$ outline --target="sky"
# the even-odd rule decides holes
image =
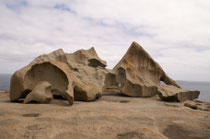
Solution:
[[[57,49],[62,48],[66,53],[71,53],[79,49],[88,49],[94,46],[100,58],[108,62],[108,68],[113,68],[123,56],[133,41],[138,42],[162,67],[165,72],[171,77],[176,80],[201,81],[210,81],[210,0],[0,0],[0,73],[13,73],[27,64],[39,55],[49,53]]]

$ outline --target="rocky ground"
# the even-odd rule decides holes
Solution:
[[[183,139],[205,139],[210,138],[210,112],[206,111],[194,110],[184,106],[183,103],[172,103],[160,101],[157,96],[150,98],[133,98],[124,96],[117,93],[114,94],[110,93],[104,94],[101,99],[93,102],[85,102],[75,101],[73,106],[69,106],[67,101],[56,99],[51,102],[51,104],[24,104],[20,101],[19,103],[11,103],[9,100],[8,93],[0,93],[0,138],[44,138],[71,138],[75,139],[80,138],[91,138],[99,139],[103,138],[108,139],[113,139],[117,138],[122,139],[128,139],[149,138],[153,139],[160,138]]]

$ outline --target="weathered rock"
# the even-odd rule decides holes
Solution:
[[[14,73],[11,80],[11,86],[10,90],[11,90],[10,101],[16,101],[20,98],[25,98],[28,93],[36,86],[39,81],[48,81],[52,86],[52,91],[53,95],[60,95],[67,99],[71,105],[73,104],[73,100],[91,101],[101,97],[103,85],[104,84],[105,76],[109,71],[105,68],[106,62],[100,59],[97,54],[94,48],[87,50],[79,50],[74,53],[69,53],[71,54],[64,53],[62,49],[60,49],[49,54],[42,55],[38,57],[27,66]]]
[[[16,101],[20,98],[24,98],[28,95],[27,94],[31,92],[40,81],[48,81],[52,86],[52,92],[54,92],[58,93],[69,101],[70,104],[73,104],[73,98],[74,100],[73,94],[73,90],[72,88],[73,82],[70,69],[69,68],[65,63],[57,61],[50,61],[46,62],[40,61],[36,63],[34,62],[33,62],[27,66],[18,71],[16,71],[12,77],[11,81],[10,92],[10,100],[12,101]]]
[[[199,91],[195,91],[185,90],[172,85],[162,85],[158,87],[158,89],[157,93],[162,100],[171,101],[179,101],[192,100],[198,98],[198,97],[200,93]]]
[[[116,91],[118,89],[126,95],[131,96],[146,97],[150,97],[158,93],[158,88],[160,85],[160,81],[162,81],[169,85],[175,86],[179,88],[175,81],[168,77],[159,64],[154,61],[151,57],[140,45],[135,42],[133,42],[125,55],[115,67],[111,71],[105,68],[106,66],[106,62],[100,59],[97,54],[94,48],[87,50],[79,50],[73,53],[64,53],[62,49],[57,50],[49,54],[42,55],[38,57],[28,65],[18,71],[12,76],[11,83],[11,88],[10,101],[16,101],[20,98],[25,98],[28,93],[36,86],[39,81],[48,81],[52,86],[52,91],[53,95],[60,95],[64,98],[68,100],[70,104],[73,104],[73,100],[92,101],[96,99],[101,97],[103,91],[107,91],[111,89]],[[191,94],[185,93],[179,93],[182,98],[177,98],[181,101],[186,99],[185,98],[189,99]]]
[[[116,79],[116,74],[115,74],[111,71],[105,75],[105,79],[103,89],[103,93],[107,93],[108,92],[112,93],[121,92],[121,90],[119,88],[119,84]]]
[[[97,54],[94,48],[92,48],[88,50],[79,50],[71,54],[65,54],[67,60],[66,62],[68,66],[72,69],[73,74],[75,78],[74,79],[75,84],[74,89],[75,100],[87,101],[91,101],[101,97],[104,84],[105,76],[110,71],[105,68],[106,64],[106,62],[100,59]]]
[[[185,100],[184,106],[189,107],[193,109],[196,109],[205,111],[209,111],[210,113],[210,102],[206,102],[195,100],[187,100],[186,102]]]
[[[79,64],[80,64],[92,67],[107,67],[106,62],[99,58],[94,48],[93,47],[87,50],[79,50],[71,54],[72,53],[66,54],[67,58],[67,63],[72,66]]]
[[[42,81],[38,83],[34,88],[26,97],[24,101],[24,103],[28,103],[34,101],[40,103],[50,103],[52,101],[53,97],[53,96],[51,92],[51,88],[52,86],[49,82],[45,81]]]
[[[130,96],[146,97],[150,97],[156,94],[159,85],[161,80],[167,84],[172,85],[179,87],[174,80],[173,80],[169,77],[167,75],[160,66],[159,64],[154,61],[151,57],[140,45],[135,42],[133,42],[128,50],[124,56],[117,65],[113,68],[113,73],[114,71],[115,75],[116,76],[112,75],[112,79],[115,79],[119,84],[119,88],[123,94]],[[105,86],[108,87],[108,85]]]
[[[97,54],[94,48],[93,47],[87,50],[79,50],[73,53],[64,53],[62,49],[60,49],[51,53],[47,55],[42,55],[35,59],[34,62],[41,61],[48,61],[52,60],[59,61],[63,62],[68,65],[68,66],[71,70],[73,78],[74,84],[72,87],[74,91],[74,98],[75,100],[88,101],[92,101],[96,99],[101,97],[102,92],[104,84],[105,76],[109,71],[110,70],[105,69],[106,65],[106,62],[100,59]],[[53,94],[57,94],[54,91]]]

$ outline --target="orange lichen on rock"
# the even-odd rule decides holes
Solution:
[[[10,91],[8,90],[2,90],[4,91],[0,91],[0,93],[10,93]]]

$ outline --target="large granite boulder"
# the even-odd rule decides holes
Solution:
[[[179,88],[175,86],[169,85],[162,85],[158,87],[158,89],[157,93],[162,100],[167,101],[175,101],[182,102],[188,100],[193,100],[197,98],[198,98],[198,97],[200,93],[199,91],[194,91],[186,90]]]
[[[34,60],[28,65],[21,69],[15,72],[11,79],[10,96],[10,101],[16,101],[21,98],[25,98],[34,88],[40,81],[48,81],[52,86],[52,91],[53,95],[60,95],[64,98],[68,100],[71,105],[73,104],[73,100],[90,101],[100,98],[102,94],[102,90],[105,78],[105,74],[106,74],[110,71],[106,69],[106,62],[100,59],[97,54],[94,48],[87,50],[79,50],[74,53],[66,53],[61,49],[55,51],[49,54],[42,55],[38,57]]]
[[[73,53],[67,54],[65,54],[67,60],[66,63],[70,68],[71,69],[74,76],[74,83],[75,81],[74,90],[74,96],[75,100],[87,101],[91,101],[101,97],[103,89],[105,77],[106,74],[110,71],[104,67],[106,67],[106,62],[100,59],[97,54],[94,48],[90,48],[89,50],[79,50]]]
[[[116,66],[113,68],[113,72],[112,75],[106,76],[106,79],[110,80],[110,78],[117,81],[120,89],[122,93],[129,96],[140,97],[150,97],[156,94],[161,81],[165,82],[166,84],[173,85],[179,87],[174,80],[173,80],[166,74],[158,63],[154,61],[151,57],[140,45],[135,42],[133,42],[130,47],[126,53]],[[107,84],[111,83],[109,82],[110,83],[106,83],[106,87],[108,86]]]
[[[137,43],[133,42],[130,47],[126,53],[116,66],[114,67],[112,71],[107,74],[106,75],[104,85],[104,91],[108,92],[113,89],[117,91],[118,88],[123,94],[124,94],[128,96],[139,97],[150,97],[154,95],[158,94],[162,100],[181,101],[190,100],[198,98],[199,94],[199,91],[194,91],[184,90],[180,88],[178,84],[166,74],[158,63],[154,61],[150,55]],[[161,81],[165,83],[167,85],[160,85]]]
[[[51,94],[51,89],[52,85],[48,82],[46,81],[42,81],[38,83],[34,88],[26,97],[24,101],[24,103],[36,102],[41,103],[50,103],[52,101],[53,97],[52,92]]]

